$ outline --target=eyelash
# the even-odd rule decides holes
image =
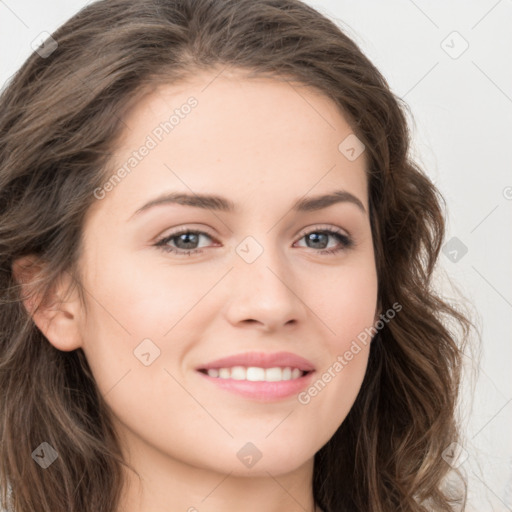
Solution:
[[[154,244],[167,253],[174,253],[178,255],[189,256],[193,254],[198,254],[203,252],[203,249],[191,249],[189,250],[177,249],[171,246],[167,245],[169,241],[183,234],[189,234],[204,235],[213,240],[215,239],[206,232],[183,228],[161,239]],[[300,240],[313,233],[327,234],[336,237],[341,244],[341,246],[333,249],[323,249],[316,251],[320,254],[332,255],[344,250],[350,249],[354,244],[353,240],[348,236],[342,232],[336,229],[323,229],[317,227],[301,236]]]

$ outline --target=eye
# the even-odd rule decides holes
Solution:
[[[204,232],[185,228],[173,233],[158,241],[155,245],[165,251],[183,255],[191,255],[195,253],[201,253],[203,249],[192,247],[197,244],[202,236],[205,236],[206,238],[213,239],[211,236]],[[178,246],[177,248],[169,245],[169,242],[174,242]]]
[[[316,227],[314,229],[305,233],[299,240],[305,239],[308,247],[314,249],[322,249],[316,252],[320,254],[334,254],[352,247],[355,244],[351,238],[340,230],[332,228],[328,229]],[[180,255],[190,255],[204,252],[201,247],[196,247],[203,236],[213,241],[213,237],[205,232],[183,228],[157,241],[155,245],[166,252],[170,252]],[[338,240],[338,245],[329,248],[329,238]]]
[[[334,254],[352,247],[354,243],[351,237],[336,228],[325,229],[317,226],[312,231],[308,231],[301,239],[306,239],[306,243],[312,243],[308,247],[315,249],[323,249],[318,251],[321,254]],[[336,246],[328,248],[329,238],[335,238],[340,243]]]

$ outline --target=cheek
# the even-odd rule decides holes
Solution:
[[[187,315],[208,291],[217,278],[206,272],[195,272],[179,266],[172,268],[165,264],[165,259],[160,259],[148,265],[148,257],[141,255],[130,256],[125,253],[116,254],[110,250],[92,266],[91,277],[86,287],[92,292],[91,309],[95,312],[91,316],[98,320],[92,329],[98,328],[116,337],[130,337],[129,345],[145,338],[163,339]]]
[[[313,420],[310,422],[311,434],[320,439],[325,443],[329,440],[346,418],[356,399],[361,387],[365,374],[367,366],[371,340],[365,329],[371,332],[369,328],[365,327],[361,329],[362,323],[357,326],[354,320],[352,328],[345,329],[337,338],[332,340],[328,347],[329,355],[324,365],[320,368],[308,387],[297,396],[298,402],[305,408],[307,416]],[[321,418],[321,422],[313,419]]]
[[[366,263],[361,261],[354,265],[340,266],[338,270],[308,283],[308,302],[321,323],[327,344],[331,353],[344,351],[349,348],[351,340],[373,324],[375,320],[378,289],[376,270],[371,259]]]
[[[372,265],[361,267],[342,268],[329,285],[321,290],[312,291],[311,300],[318,307],[315,311],[321,319],[323,326],[325,349],[329,355],[312,384],[298,398],[300,403],[310,410],[311,414],[325,419],[323,432],[332,435],[342,422],[350,410],[359,392],[366,370],[372,336],[375,332],[374,327],[378,292],[376,271]]]
[[[131,264],[128,258],[104,256],[101,260],[101,267],[96,266],[92,268],[86,287],[88,291],[86,298],[88,303],[86,319],[82,329],[83,348],[92,371],[100,389],[104,394],[108,392],[129,373],[141,369],[147,370],[142,378],[151,379],[152,368],[157,366],[163,348],[162,343],[164,333],[170,330],[179,319],[174,317],[183,307],[178,294],[172,295],[160,282],[152,281],[151,276]],[[156,361],[146,368],[147,357],[142,355],[149,352],[150,361]]]
[[[339,354],[325,367],[321,370],[308,388],[298,395],[298,401],[305,410],[305,414],[309,419],[309,435],[318,440],[321,447],[330,440],[348,415],[359,393],[364,377],[368,361],[369,345],[365,346],[360,343],[360,347],[350,350],[350,361],[345,353]]]

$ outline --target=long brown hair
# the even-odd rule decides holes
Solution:
[[[93,192],[110,174],[110,154],[123,127],[123,114],[157,84],[172,84],[202,70],[231,67],[251,73],[289,79],[317,89],[336,103],[367,150],[371,223],[379,282],[378,298],[382,312],[397,302],[403,309],[374,336],[364,382],[350,413],[329,442],[315,456],[313,487],[315,501],[327,512],[454,511],[443,482],[452,469],[442,456],[444,450],[460,438],[455,413],[461,373],[461,351],[472,324],[465,315],[434,292],[432,276],[444,237],[443,199],[430,180],[410,158],[406,105],[392,93],[385,79],[359,49],[333,22],[298,0],[103,0],[87,6],[54,32],[45,52],[33,52],[0,95],[0,441],[0,505],[14,512],[111,512],[117,509],[122,491],[124,463],[107,404],[97,387],[82,349],[66,352],[55,349],[33,323],[11,266],[17,259],[31,254],[39,270],[32,289],[43,305],[56,281],[68,271],[83,297],[77,266],[84,216],[96,199]],[[30,456],[44,441],[56,449],[59,458],[45,471]],[[459,500],[465,502],[464,485]]]

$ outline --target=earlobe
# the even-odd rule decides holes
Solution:
[[[70,274],[66,273],[53,285],[50,293],[45,303],[43,301],[42,292],[38,289],[37,284],[42,282],[44,268],[33,255],[20,258],[13,263],[12,267],[13,277],[21,287],[19,295],[27,312],[32,318],[35,324],[53,346],[62,351],[71,351],[81,347],[82,343],[79,326],[82,308]],[[73,289],[73,293],[68,293],[69,289]]]

